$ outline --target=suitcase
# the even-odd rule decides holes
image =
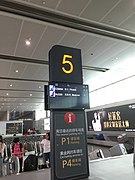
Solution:
[[[43,169],[47,168],[47,164],[44,163],[44,161],[42,157],[38,157],[38,169]]]
[[[118,136],[117,139],[119,143],[126,143],[128,140],[128,138],[126,134],[122,134]]]
[[[127,154],[126,148],[125,148],[124,144],[120,144],[116,145],[111,148],[110,149],[111,156],[118,156]]]
[[[28,171],[32,171],[37,170],[38,162],[38,157],[35,155],[31,155],[33,154],[30,155],[25,159],[24,164],[24,172]]]
[[[12,157],[10,158],[9,158],[8,162],[4,163],[3,164],[3,175],[5,176],[17,173],[19,172],[19,159],[16,157]]]
[[[89,153],[90,160],[96,160],[97,159],[104,158],[104,155],[102,150],[100,149],[95,149],[95,150]]]

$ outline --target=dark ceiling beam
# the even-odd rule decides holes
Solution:
[[[17,56],[7,55],[0,54],[0,59],[6,60],[9,61],[16,61],[14,62],[18,61],[16,62],[29,63],[37,64],[40,65],[38,64],[44,65],[48,65],[49,64],[48,61],[44,60],[39,59],[41,60],[30,58],[26,58],[18,56],[20,57]]]
[[[38,80],[30,79],[16,78],[2,77],[1,75],[0,79],[3,80],[17,81],[21,81],[30,82],[37,82],[44,83],[48,83],[48,81],[46,80]]]
[[[43,99],[43,97],[32,97],[34,96],[26,97],[15,97],[11,96],[13,97],[9,96],[0,96],[0,98],[7,99],[14,98],[12,99],[16,98],[14,99],[18,98],[16,99],[29,99],[27,98],[34,99]],[[6,100],[6,102],[7,102],[7,101]]]
[[[6,89],[2,88],[4,89],[0,89],[0,91],[8,91],[21,92],[32,92],[43,93],[45,91],[39,90],[34,90],[30,89],[32,90],[28,89],[24,89],[26,90],[20,89]]]
[[[12,61],[25,63],[29,63],[41,65],[49,65],[49,62],[46,60],[37,59],[27,58],[15,56],[10,55],[6,55],[0,54],[0,59],[4,60],[4,61],[8,60],[6,61]],[[104,72],[108,71],[110,69],[98,67],[88,66],[82,66],[82,69],[87,70],[97,71]]]
[[[40,103],[41,104],[45,102],[35,102],[37,103],[33,102],[21,102],[23,101],[19,102],[14,102],[10,101],[6,102],[4,101],[0,101],[0,104],[3,106],[5,106],[5,104],[11,103],[14,104],[21,104],[19,103],[24,104],[30,104],[28,103],[33,104],[37,104]],[[4,102],[4,105],[2,105],[3,104]],[[36,106],[37,105],[35,105],[35,106]]]
[[[0,10],[5,12],[15,14],[21,16],[38,20],[45,22],[52,23],[57,25],[62,26],[69,28],[75,29],[77,30],[100,35],[112,38],[114,38],[130,42],[135,42],[135,33],[130,32],[122,29],[95,22],[90,22],[92,21],[85,20],[75,17],[73,17],[69,15],[68,16],[64,14],[60,13],[57,12],[57,13],[52,10],[48,10],[42,9],[38,7],[38,8],[29,4],[26,4],[19,2],[11,0],[1,0],[0,3]]]

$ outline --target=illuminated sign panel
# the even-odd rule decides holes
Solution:
[[[135,113],[135,104],[127,104],[129,105],[125,105],[113,107],[101,109],[96,110],[87,112],[88,130],[90,131],[92,130],[97,131],[122,131],[131,132],[135,132],[135,119],[134,121]]]
[[[89,90],[88,85],[75,84],[61,83],[50,83],[49,86],[48,99],[49,97],[48,105],[48,109],[89,109]]]

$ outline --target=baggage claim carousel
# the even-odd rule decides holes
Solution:
[[[123,155],[115,157],[112,157],[101,159],[90,161],[89,162],[90,175],[88,179],[91,180],[120,180],[118,179],[127,180],[135,180],[135,169],[133,165],[133,154],[126,154],[128,155]],[[40,171],[26,172],[21,174],[17,176],[17,175],[6,176],[1,178],[3,180],[23,180],[28,179],[37,180],[51,180],[50,175],[50,169],[48,168],[49,169],[39,170]]]

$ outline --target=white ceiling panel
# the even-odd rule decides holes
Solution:
[[[59,44],[71,47],[75,47],[76,45],[76,43],[77,45],[80,40],[81,39],[85,36],[83,35],[85,34],[73,31],[68,31],[61,41],[60,40]]]
[[[21,63],[14,63],[16,62],[12,63],[11,70],[10,68],[9,75],[11,77],[21,77],[22,73],[23,75],[24,70],[27,66],[27,64]],[[18,72],[15,71],[18,70]]]
[[[107,22],[111,22],[111,25],[117,26],[127,19],[129,15],[130,17],[130,15],[135,12],[135,1],[133,0],[123,0],[111,11],[110,12],[102,21],[102,22],[107,23]]]
[[[20,36],[18,45],[16,50],[16,54],[17,56],[21,56],[30,57],[33,51],[37,45],[38,42],[45,28],[45,26],[41,24],[35,23],[28,21],[24,21],[23,26],[21,30],[21,34]],[[31,38],[31,46],[26,46],[25,41],[27,39],[28,39]]]
[[[41,65],[43,66],[39,65],[35,65],[29,64],[23,73],[22,78],[28,78],[32,79],[30,78],[34,79],[43,80],[41,79],[45,80],[49,80],[48,77],[49,69],[48,65]]]
[[[55,9],[59,1],[60,0],[29,0],[30,3],[34,3],[35,4],[46,8],[47,7],[48,8]]]
[[[45,80],[49,81],[49,76],[48,78],[49,72],[49,67],[47,66],[43,66],[39,68],[37,72],[35,72],[34,76],[33,74],[33,79],[36,79],[38,77],[39,80]]]
[[[81,49],[82,54],[84,54],[88,52],[88,50],[89,52],[91,48],[92,49],[98,42],[99,40],[100,42],[101,38],[94,36],[90,35],[86,35],[85,37],[84,35],[84,39],[83,37],[79,43],[78,43],[76,47]]]
[[[38,71],[39,73],[40,67],[40,66],[32,64],[30,64],[28,65],[27,66],[23,72],[22,76],[21,77],[25,79],[25,78],[28,79],[26,78],[31,79],[35,79],[33,77],[35,73],[36,75]],[[35,78],[38,79],[38,78],[39,77]]]
[[[96,44],[97,45],[93,47],[90,51],[91,52],[89,52],[83,56],[83,64],[91,65],[91,64],[97,56],[98,57],[99,57],[105,52],[109,49],[115,44],[116,44],[116,41],[104,39],[100,41]],[[96,63],[93,65],[96,66]]]
[[[121,28],[126,29],[130,31],[135,32],[135,22],[134,24],[135,20],[135,14],[134,14],[130,17],[120,25]]]
[[[22,21],[16,18],[14,18],[6,16],[0,14],[0,53],[7,54],[13,54],[14,52],[14,51],[16,44],[20,29],[21,23]]]
[[[114,65],[113,65],[115,69],[118,69],[119,68],[124,70],[125,68],[125,72],[129,72],[128,71],[132,73],[130,74],[134,74],[135,58],[134,60],[135,54],[135,46],[133,45],[130,46],[130,47],[119,53],[118,58],[118,60],[114,61]]]
[[[66,31],[64,29],[51,27],[52,26],[48,26],[43,36],[38,45],[38,46],[35,51],[33,55],[33,58],[38,58],[46,60],[48,59],[48,55],[49,51],[54,44],[58,44],[59,41],[62,37]]]
[[[0,76],[8,76],[9,71],[12,63],[8,62],[9,61],[0,60]]]
[[[96,21],[100,21],[101,18],[119,1],[117,0],[101,0],[99,3],[99,0],[92,0],[92,1],[81,15],[81,17],[92,20]]]
[[[91,62],[91,65],[95,65],[96,63],[96,66],[100,67],[104,67],[105,65],[106,69],[108,67],[109,69],[110,65],[110,61],[112,62],[119,57],[119,53],[122,51],[125,51],[129,46],[129,44],[127,43],[121,43],[123,42],[119,43],[116,44],[106,51],[101,54],[103,55],[99,55],[101,56],[96,58],[92,61],[94,62]]]
[[[4,89],[8,87],[9,88],[7,85],[8,83],[9,82],[1,79],[0,80],[0,89]]]
[[[16,81],[16,89],[27,90],[32,90],[28,93],[31,93],[31,91],[36,90],[43,91],[44,85],[47,83],[41,83],[34,81],[36,82],[32,82],[20,81]]]
[[[57,9],[57,10],[62,11],[62,12],[74,15],[79,15],[81,12],[85,7],[90,0],[78,0],[80,1],[76,0],[63,0],[63,2],[62,0],[60,4]]]
[[[33,95],[31,97],[29,92],[24,92],[26,91],[22,92],[24,91],[20,92],[18,92],[12,91],[14,92],[9,92],[8,98],[9,97],[10,99],[10,95],[12,97],[21,97],[22,99],[22,97],[26,98],[24,97],[33,99],[36,98],[40,98],[38,97],[43,98],[43,92],[34,92],[30,93]],[[2,92],[2,95],[6,94]],[[6,95],[6,97],[7,97],[7,96]]]

